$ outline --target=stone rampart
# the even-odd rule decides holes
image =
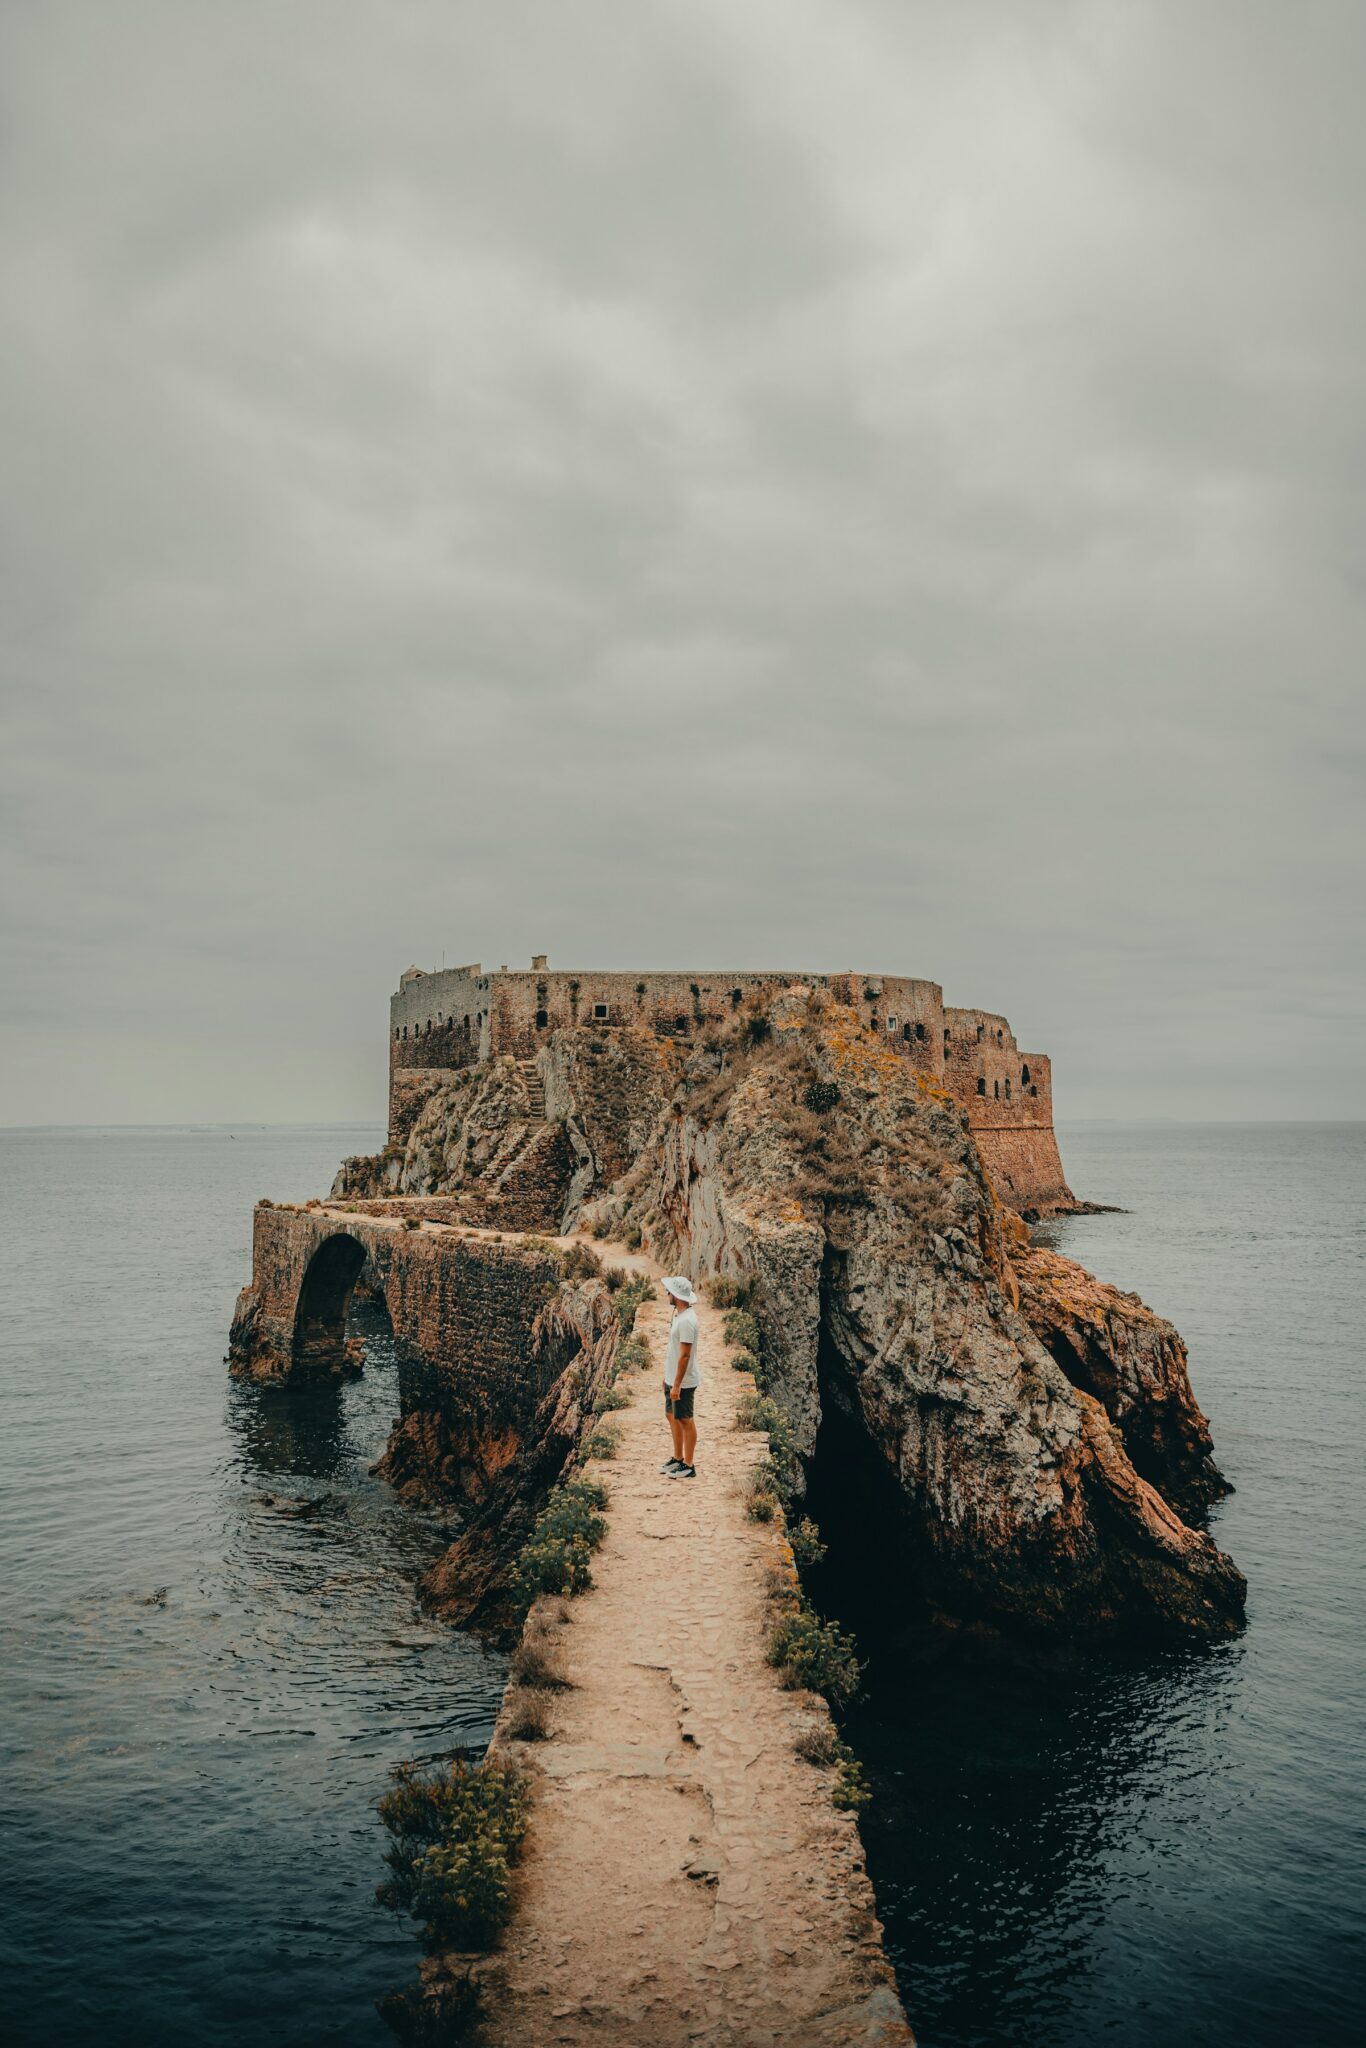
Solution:
[[[703,972],[553,971],[539,958],[530,969],[485,971],[477,964],[430,973],[409,968],[390,1002],[390,1145],[404,1145],[433,1090],[463,1067],[505,1054],[525,1062],[538,1058],[559,1030],[586,1029],[609,1044],[614,1036],[645,1032],[662,1041],[684,1043],[733,1014],[747,1002],[795,984],[825,988],[918,1071],[941,1083],[963,1110],[1005,1201],[1033,1215],[1074,1206],[1054,1139],[1050,1064],[1045,1055],[1021,1053],[1005,1016],[977,1009],[945,1007],[939,984],[918,978],[854,972],[716,971]]]

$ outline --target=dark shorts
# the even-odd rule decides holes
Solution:
[[[676,1402],[673,1397],[670,1383],[666,1381],[664,1387],[666,1413],[670,1418],[682,1421],[693,1420],[694,1408],[695,1387],[682,1387]]]

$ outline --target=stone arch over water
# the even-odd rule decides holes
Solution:
[[[347,1367],[346,1324],[351,1298],[367,1256],[365,1247],[349,1233],[340,1232],[325,1239],[310,1258],[299,1289],[295,1313],[292,1346],[292,1371],[300,1378],[335,1379]]]

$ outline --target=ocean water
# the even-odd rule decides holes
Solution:
[[[902,1994],[923,2048],[1152,2048],[1333,2048],[1363,2038],[1366,1958],[1366,1126],[1092,1126],[1059,1131],[1071,1186],[1127,1211],[1049,1225],[1046,1240],[1172,1318],[1188,1343],[1194,1392],[1212,1421],[1217,1461],[1238,1490],[1215,1510],[1210,1528],[1249,1578],[1248,1630],[1233,1644],[1130,1660],[1096,1659],[1068,1677],[877,1658],[851,1735],[876,1791],[862,1830]]]
[[[290,1199],[326,1190],[341,1154],[377,1146],[380,1131],[133,1130],[0,1132],[0,1831],[0,2032],[7,2041],[79,2048],[84,2044],[363,2044],[391,2042],[372,2001],[413,1976],[418,1950],[400,1922],[372,1901],[386,1839],[373,1810],[393,1763],[487,1741],[502,1688],[502,1661],[417,1611],[414,1580],[442,1542],[437,1527],[400,1509],[368,1472],[399,1406],[388,1326],[367,1332],[368,1372],[344,1391],[257,1390],[230,1383],[222,1358],[236,1289],[249,1277],[251,1205],[259,1194]]]
[[[393,1762],[486,1740],[502,1687],[502,1661],[420,1615],[413,1584],[442,1537],[367,1475],[398,1402],[385,1332],[371,1328],[366,1377],[338,1393],[250,1390],[230,1383],[222,1360],[233,1297],[249,1271],[251,1202],[323,1191],[341,1154],[377,1144],[377,1130],[0,1132],[0,1827],[0,1965],[5,2039],[27,2044],[375,2044],[389,2040],[372,2001],[412,1975],[417,1950],[400,1923],[372,1903],[385,1839],[373,1811]],[[1366,1699],[1363,1273],[1366,1268],[1366,1128],[1091,1126],[1061,1133],[1072,1185],[1128,1211],[1054,1225],[1051,1240],[1172,1317],[1190,1344],[1194,1384],[1237,1492],[1216,1511],[1215,1532],[1250,1577],[1250,1627],[1237,1643],[1052,1676],[873,1661],[869,1696],[851,1731],[878,1789],[864,1832],[892,1953],[923,2048],[1151,2048],[1335,2048],[1361,2034]]]

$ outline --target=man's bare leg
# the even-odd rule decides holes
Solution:
[[[693,1465],[696,1441],[696,1420],[688,1419],[680,1425],[675,1425],[677,1433],[681,1440],[682,1448],[678,1454],[682,1462],[690,1466]]]
[[[692,1425],[682,1424],[675,1416],[669,1416],[669,1422],[673,1445],[673,1457],[680,1462],[686,1462],[683,1449],[686,1429]]]

